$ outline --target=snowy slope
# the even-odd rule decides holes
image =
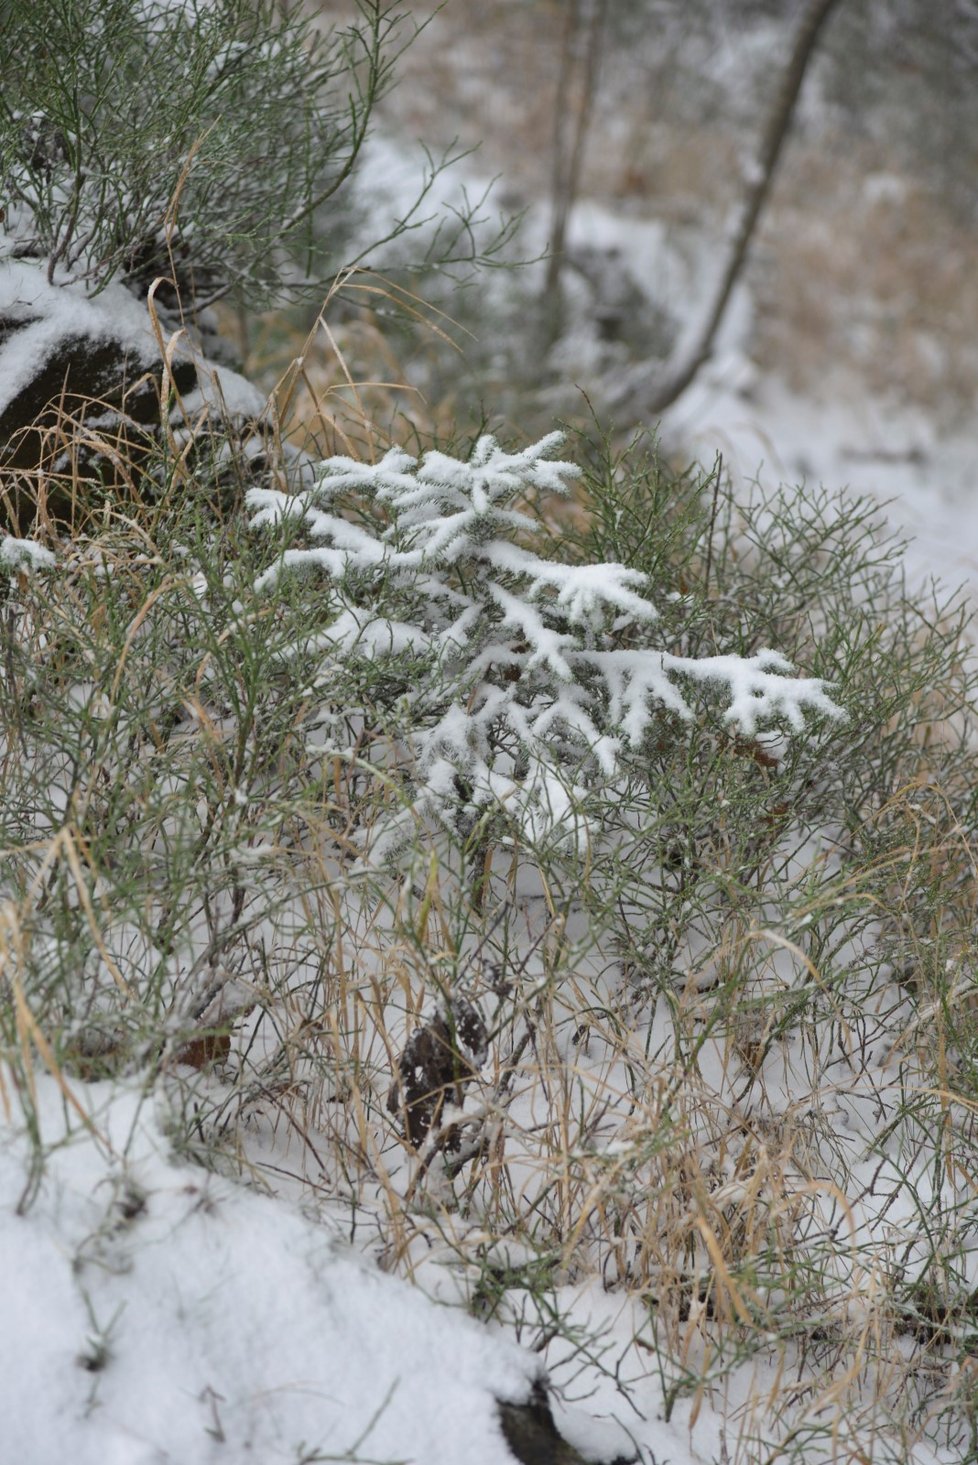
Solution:
[[[5,1465],[158,1465],[344,1459],[423,1462],[427,1465],[509,1465],[512,1459],[499,1427],[496,1400],[523,1401],[540,1369],[533,1357],[457,1312],[432,1303],[411,1286],[377,1271],[331,1232],[289,1206],[170,1159],[163,1111],[136,1086],[75,1085],[68,1104],[52,1078],[37,1079],[37,1141],[14,1119],[0,1127],[0,1249],[4,1258],[4,1326],[0,1331],[0,1376],[4,1403],[0,1456]]]

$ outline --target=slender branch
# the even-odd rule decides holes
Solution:
[[[840,0],[809,0],[762,135],[757,160],[752,170],[737,227],[730,242],[726,263],[714,290],[712,301],[703,322],[690,343],[681,347],[670,361],[651,370],[646,367],[614,397],[612,405],[645,415],[660,414],[684,392],[712,353],[715,338],[734,288],[744,268],[751,243],[772,184],[778,161],[791,125],[803,81],[816,50],[821,30]]]
[[[548,297],[557,290],[564,259],[567,225],[570,213],[578,193],[585,149],[592,115],[600,68],[604,27],[607,14],[607,0],[592,0],[583,45],[584,60],[579,99],[573,116],[573,137],[567,149],[568,119],[571,111],[570,96],[576,59],[574,54],[584,26],[581,0],[575,0],[569,9],[563,40],[555,108],[554,158],[552,192],[552,214],[550,251],[544,289]]]

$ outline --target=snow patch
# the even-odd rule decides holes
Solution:
[[[13,1462],[135,1465],[168,1459],[188,1462],[272,1462],[314,1457],[413,1460],[429,1465],[513,1465],[497,1421],[496,1400],[525,1401],[540,1365],[521,1349],[455,1310],[437,1306],[409,1285],[376,1270],[346,1246],[334,1230],[303,1217],[290,1206],[171,1160],[160,1099],[131,1086],[74,1085],[70,1094],[44,1075],[35,1080],[40,1143],[32,1143],[25,1126],[11,1119],[0,1127],[0,1246],[6,1259],[5,1326],[0,1332],[0,1376],[4,1381],[3,1459]]]

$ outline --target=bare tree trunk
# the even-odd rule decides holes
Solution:
[[[551,229],[550,248],[544,290],[546,296],[553,297],[558,287],[563,263],[568,217],[578,193],[585,149],[599,73],[608,0],[567,0],[568,7],[561,48],[561,57],[554,111],[553,171],[551,198]]]
[[[688,387],[710,355],[717,332],[733,290],[745,264],[749,248],[770,189],[782,148],[790,128],[803,81],[814,54],[822,27],[840,0],[808,0],[786,67],[763,132],[736,229],[732,234],[726,262],[701,325],[668,362],[650,370],[646,365],[613,397],[614,407],[645,415],[660,415]]]

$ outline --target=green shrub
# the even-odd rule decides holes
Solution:
[[[313,228],[318,210],[335,198],[351,175],[364,142],[374,105],[389,82],[400,44],[401,20],[387,0],[361,0],[358,24],[326,35],[277,0],[23,0],[3,0],[0,4],[0,176],[5,184],[5,253],[43,263],[50,281],[81,280],[91,295],[118,279],[142,296],[158,275],[172,280],[186,308],[201,308],[232,291],[252,309],[267,301],[287,280],[329,279],[343,262],[332,239]]]
[[[400,1267],[509,1323],[552,1357],[557,1384],[582,1356],[625,1379],[632,1364],[599,1364],[604,1344],[567,1313],[565,1286],[599,1276],[635,1336],[635,1378],[657,1369],[666,1408],[770,1362],[827,1401],[816,1416],[786,1387],[741,1430],[741,1458],[803,1459],[839,1437],[897,1460],[908,1430],[961,1440],[975,1341],[977,1003],[973,669],[960,607],[907,595],[899,555],[863,502],[792,490],[740,501],[711,476],[668,474],[652,457],[579,442],[572,501],[520,502],[531,468],[549,490],[557,468],[536,448],[512,456],[482,444],[476,460],[513,480],[477,514],[469,452],[425,460],[441,499],[404,458],[331,468],[334,497],[254,498],[267,524],[201,522],[190,495],[169,495],[167,512],[112,520],[48,569],[12,561],[3,632],[0,1054],[29,1116],[32,1053],[76,1086],[80,1078],[140,1073],[171,1101],[175,1138],[210,1163],[281,1163],[311,1180],[320,1205]],[[563,726],[539,744],[583,838],[542,838],[517,744],[487,724],[482,763],[508,781],[509,798],[476,800],[477,763],[459,743],[435,804],[424,739],[453,701],[478,697],[467,656],[533,717],[570,684],[543,655],[537,621],[508,625],[505,595],[477,617],[478,591],[503,572],[542,586],[530,606],[566,656],[582,637],[614,638],[689,662],[776,647],[808,676],[828,680],[847,718],[824,715],[790,738],[723,721],[724,699],[655,706],[605,765]],[[557,595],[588,575],[544,581],[547,563],[622,566],[615,584],[640,600],[638,574],[648,575],[659,616],[650,624],[630,604],[578,620]],[[414,1113],[403,1058],[422,1051],[425,1032],[453,1045],[445,1102]],[[585,704],[600,736],[615,734],[601,677]],[[385,866],[363,858],[392,819],[399,826]],[[490,1057],[476,1073],[462,1041],[467,1021]],[[503,540],[516,556],[491,569],[482,552]],[[336,617],[362,632],[335,644]],[[469,515],[465,536],[448,533],[454,512]]]

